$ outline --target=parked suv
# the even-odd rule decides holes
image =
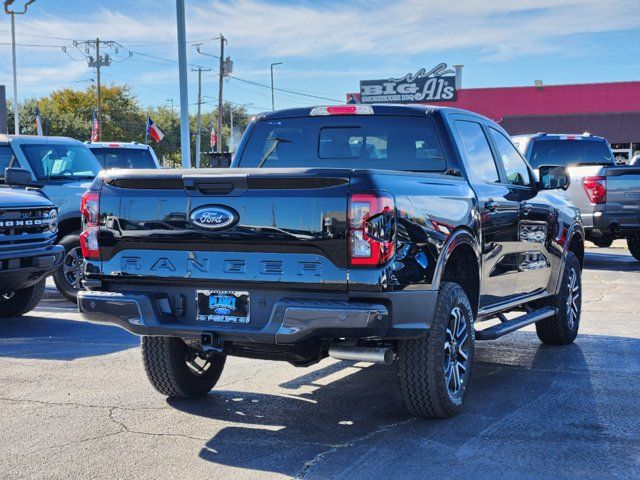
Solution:
[[[616,166],[614,162],[614,156],[606,139],[588,134],[572,135],[537,133],[539,134],[513,136],[513,140],[535,170],[542,165],[553,164],[566,166],[572,181],[565,195],[579,208],[586,233],[586,238],[601,247],[609,247],[615,238],[626,238],[630,253],[640,262],[640,167]]]
[[[82,258],[79,240],[81,226],[80,203],[82,195],[101,168],[95,157],[82,142],[67,137],[53,137],[0,135],[0,183],[3,183],[3,171],[8,166],[17,167],[27,170],[31,176],[31,183],[40,187],[44,193],[58,209],[58,228],[57,243],[63,246],[66,253],[63,263],[53,276],[56,285],[61,294],[75,303],[77,292],[81,287]]]
[[[161,167],[153,149],[148,145],[135,142],[84,142],[100,163],[103,169],[120,168],[133,169],[131,168],[144,169],[156,169]]]
[[[133,171],[103,170],[84,197],[82,245],[86,257],[85,290],[78,294],[79,309],[88,320],[117,325],[142,336],[142,356],[149,379],[158,391],[172,398],[205,396],[218,381],[228,355],[287,361],[300,367],[327,358],[395,364],[406,408],[415,415],[446,418],[460,410],[469,384],[476,340],[491,340],[533,323],[541,342],[566,345],[576,338],[580,321],[583,232],[577,208],[551,190],[565,188],[569,179],[561,166],[543,166],[539,182],[504,130],[490,119],[462,110],[424,106],[350,105],[292,109],[261,114],[248,126],[230,169]],[[499,323],[481,329],[480,322],[499,318]]]
[[[57,235],[58,219],[57,209],[41,191],[23,187],[31,183],[31,176],[29,172],[14,168],[2,169],[4,184],[0,186],[0,317],[15,317],[29,312],[39,303],[44,291],[46,277],[59,267],[64,255],[63,247],[55,244]]]

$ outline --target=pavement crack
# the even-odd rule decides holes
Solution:
[[[120,407],[113,407],[109,409],[108,416],[110,421],[111,421],[120,427],[122,433],[128,433],[147,436],[162,437],[177,437],[200,441],[208,441],[207,438],[192,436],[184,434],[178,433],[154,432],[150,432],[132,429],[124,422],[115,418],[114,414]]]
[[[408,419],[398,422],[381,426],[374,430],[354,439],[344,443],[331,445],[329,449],[318,454],[304,464],[303,468],[295,478],[295,480],[303,479],[309,472],[311,468],[315,466],[327,456],[334,453],[339,450],[344,448],[348,448],[367,440],[372,437],[381,433],[384,433],[394,428],[416,421],[418,417],[413,417]]]

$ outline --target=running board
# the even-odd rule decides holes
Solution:
[[[557,313],[557,308],[551,307],[545,307],[523,315],[512,320],[507,321],[486,329],[474,332],[476,340],[493,340],[531,324],[552,316]]]

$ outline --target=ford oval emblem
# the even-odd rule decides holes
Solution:
[[[232,208],[215,205],[200,207],[192,211],[189,217],[189,221],[195,226],[202,229],[213,230],[219,230],[231,227],[236,224],[239,218],[237,213]]]

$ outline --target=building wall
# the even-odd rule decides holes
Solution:
[[[569,85],[554,85],[544,86],[540,91],[533,86],[529,87],[482,88],[460,89],[457,93],[457,102],[436,102],[432,104],[467,109],[484,115],[499,122],[504,116],[523,115],[549,115],[623,112],[640,111],[640,80],[632,82],[619,82]]]

